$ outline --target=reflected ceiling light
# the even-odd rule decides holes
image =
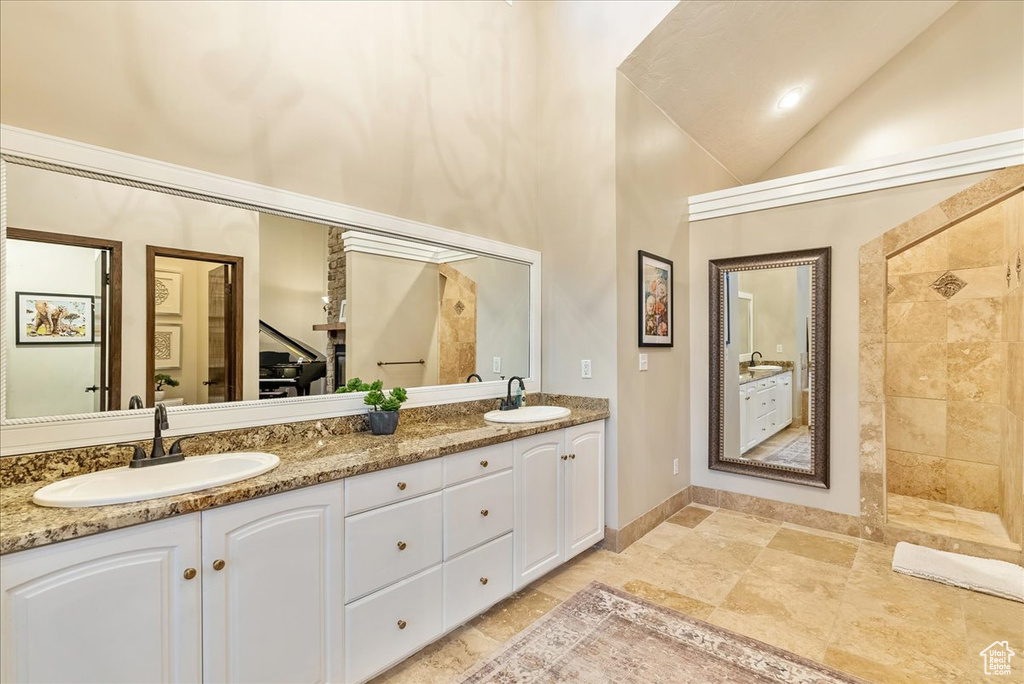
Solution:
[[[802,88],[797,87],[788,91],[779,101],[777,105],[778,108],[784,110],[794,107],[802,98]]]

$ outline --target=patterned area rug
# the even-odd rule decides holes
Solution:
[[[809,434],[804,433],[771,455],[763,459],[764,462],[795,468],[810,469],[811,465],[811,447]]]
[[[481,664],[464,680],[464,684],[512,684],[516,683],[561,684],[853,684],[860,680],[755,640],[728,631],[649,602],[594,581],[510,641],[490,660]]]

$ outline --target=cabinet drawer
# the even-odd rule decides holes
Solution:
[[[439,490],[442,485],[442,462],[440,458],[421,462],[352,477],[345,480],[345,514],[350,515],[381,506],[412,498],[427,493]]]
[[[777,380],[776,376],[771,378],[768,378],[757,381],[757,385],[758,389],[766,389],[774,387],[777,385]]]
[[[484,542],[511,531],[514,519],[514,483],[512,470],[497,474],[444,490],[444,558],[448,559]]]
[[[513,553],[513,542],[511,533],[506,535],[444,564],[444,630],[449,630],[480,613],[512,593]]]
[[[507,442],[465,452],[444,456],[444,486],[448,487],[457,484],[482,476],[510,469],[513,462],[513,442]]]
[[[442,568],[438,566],[365,598],[346,607],[346,681],[352,684],[363,681],[422,647],[442,634],[442,601],[443,581]]]
[[[762,390],[753,395],[754,411],[754,416],[759,418],[765,415],[773,409],[773,400],[776,394],[771,390]]]
[[[438,492],[415,499],[347,518],[345,522],[346,581],[346,602],[350,602],[396,581],[410,576],[441,561],[442,549],[442,494]]]

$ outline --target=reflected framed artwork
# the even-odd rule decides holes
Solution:
[[[16,292],[17,322],[17,345],[95,344],[94,296],[89,295]]]
[[[182,315],[182,274],[170,271],[158,270],[155,273],[153,294],[155,306],[155,310],[158,315]]]
[[[673,265],[671,261],[643,251],[638,251],[638,346],[643,347],[672,347],[674,322],[673,307]]]
[[[154,334],[154,366],[156,370],[176,369],[181,368],[181,336],[182,326],[177,324],[156,324]]]

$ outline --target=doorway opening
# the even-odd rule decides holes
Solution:
[[[8,227],[6,247],[8,292],[15,323],[4,335],[7,357],[6,418],[18,418],[99,412],[121,409],[121,306],[122,242],[67,234]]]
[[[243,257],[152,246],[147,246],[147,376],[152,381],[147,384],[147,406],[159,402],[169,406],[228,402],[242,400]]]

